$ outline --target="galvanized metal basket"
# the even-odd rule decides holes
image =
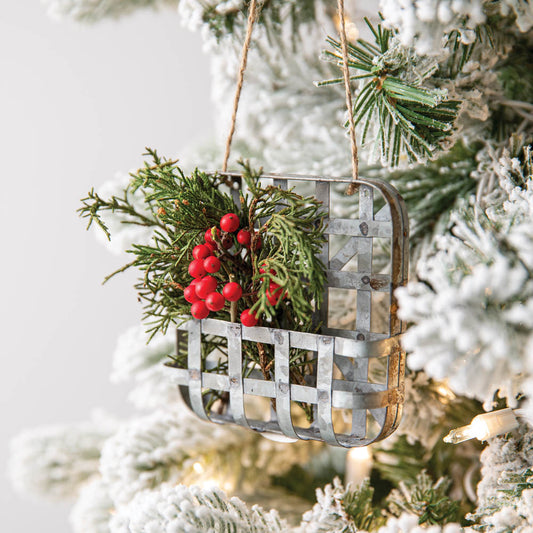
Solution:
[[[388,436],[397,428],[401,417],[404,388],[405,355],[399,342],[404,327],[398,317],[394,290],[407,282],[408,262],[408,223],[405,205],[397,191],[388,183],[376,180],[361,180],[356,183],[358,190],[353,197],[353,212],[335,217],[336,206],[332,205],[332,187],[345,188],[352,180],[292,175],[265,175],[263,179],[271,179],[275,185],[284,188],[302,185],[315,188],[315,197],[322,201],[328,216],[326,233],[329,239],[322,249],[321,258],[327,269],[327,285],[324,289],[324,302],[316,316],[324,325],[319,335],[264,327],[245,327],[240,324],[212,319],[197,320],[192,318],[178,328],[178,343],[188,342],[187,368],[172,368],[172,375],[189,407],[202,419],[218,423],[233,423],[276,438],[291,440],[299,439],[324,441],[330,445],[348,447],[364,446]],[[246,340],[274,346],[274,380],[266,380],[259,370],[244,371],[242,345]],[[227,339],[228,373],[224,374],[207,372],[201,355],[202,336],[218,336]],[[330,302],[333,291],[354,291],[354,324],[351,328],[331,327]],[[291,382],[289,364],[290,347],[308,351],[316,356],[313,374],[306,376],[306,385]],[[266,419],[247,417],[246,400],[250,397],[268,398],[272,406]],[[309,427],[295,426],[292,402],[303,402],[313,405],[314,421]],[[222,391],[229,399],[228,408],[221,412],[214,406],[208,407],[206,390]],[[222,173],[235,184],[233,193],[237,202],[241,178],[237,173]],[[376,327],[374,317],[379,306],[383,320]],[[373,260],[377,246],[380,260],[378,273]],[[389,265],[384,267],[384,254]]]

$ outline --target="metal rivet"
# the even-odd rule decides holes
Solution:
[[[274,331],[273,336],[274,343],[278,345],[283,345],[284,343],[284,337],[281,333],[280,331]]]
[[[365,276],[367,275],[363,276],[361,280],[364,285],[365,283],[365,285],[370,283],[370,279],[369,276]]]
[[[278,388],[279,392],[283,394],[287,394],[289,390],[289,385],[286,383],[282,383],[278,382]]]
[[[361,333],[357,334],[357,340],[363,341],[364,339],[365,341],[365,335]]]
[[[367,235],[369,230],[368,224],[366,222],[362,222],[359,227],[360,230],[363,235]]]

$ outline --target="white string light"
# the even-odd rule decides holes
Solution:
[[[519,424],[516,416],[521,416],[520,410],[515,410],[507,408],[478,415],[474,417],[469,425],[452,430],[443,439],[445,443],[457,444],[475,438],[481,441],[509,432],[517,428]]]

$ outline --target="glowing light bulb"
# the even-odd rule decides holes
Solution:
[[[351,483],[354,485],[360,485],[361,482],[369,476],[372,468],[372,454],[369,446],[353,448],[348,451],[346,458],[345,484],[347,485]]]
[[[194,469],[195,473],[200,474],[204,473],[204,468],[202,464],[198,462],[195,462],[193,465],[193,471]]]
[[[475,438],[481,441],[486,440],[493,437],[516,429],[519,425],[512,408],[507,408],[478,415],[474,417],[470,424],[450,431],[443,439],[445,443],[457,444]]]

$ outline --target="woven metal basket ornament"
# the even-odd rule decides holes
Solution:
[[[405,205],[397,191],[388,183],[377,180],[361,180],[357,182],[358,191],[353,196],[353,213],[334,218],[336,210],[331,201],[333,186],[343,190],[352,180],[304,176],[264,175],[262,179],[271,179],[274,185],[285,189],[299,186],[314,187],[316,198],[321,201],[328,214],[325,244],[320,256],[327,269],[327,283],[322,306],[317,312],[317,321],[324,325],[318,334],[262,327],[245,327],[238,323],[212,319],[197,320],[192,318],[178,327],[178,344],[187,342],[187,368],[172,368],[171,374],[185,401],[199,418],[217,423],[233,423],[280,440],[319,440],[335,446],[351,447],[364,446],[389,436],[399,424],[404,396],[405,355],[399,342],[404,327],[398,317],[394,290],[407,282],[408,260],[408,223]],[[249,368],[243,358],[242,343],[248,341],[274,345],[274,380],[266,380],[260,370]],[[227,374],[207,372],[201,353],[201,342],[210,335],[227,339]],[[304,385],[291,382],[289,361],[291,348],[308,351],[314,362],[313,373],[306,376]],[[344,329],[338,323],[332,324],[330,308],[335,296],[346,302],[346,291],[353,296],[353,319],[350,329]],[[265,420],[247,416],[246,399],[252,397],[268,398],[271,406]],[[313,421],[308,427],[296,426],[292,406],[296,401],[313,405]],[[209,391],[218,391],[229,399],[224,410],[209,401]],[[234,199],[238,202],[241,175],[233,173],[221,173],[235,183]]]

